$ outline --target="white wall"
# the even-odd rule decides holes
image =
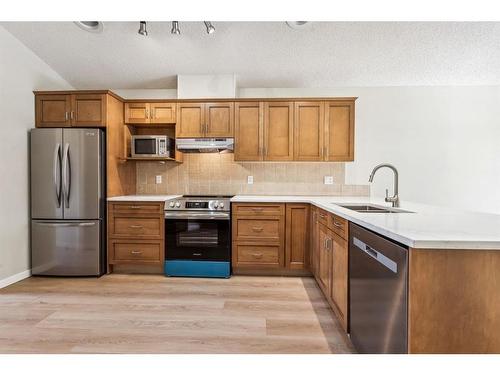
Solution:
[[[240,89],[239,97],[343,96],[357,96],[356,109],[355,162],[346,164],[346,183],[359,184],[367,183],[368,176],[375,165],[382,162],[392,163],[398,168],[400,175],[399,193],[402,201],[406,200],[469,210],[491,212],[500,214],[500,86],[468,86],[428,87],[389,87],[318,89]],[[379,170],[372,187],[372,195],[383,196],[387,187],[392,191],[392,175],[390,171]]]
[[[32,91],[38,89],[71,89],[72,87],[46,64],[4,29],[0,25],[0,111],[2,119],[0,126],[0,275],[0,288],[29,274],[30,264],[29,235],[29,169],[28,130],[34,127],[34,97]]]

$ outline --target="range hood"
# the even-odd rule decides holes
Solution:
[[[188,153],[205,153],[228,152],[233,152],[234,146],[234,138],[180,138],[176,139],[176,148],[181,152]]]

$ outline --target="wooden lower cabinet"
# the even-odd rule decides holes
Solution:
[[[311,232],[313,238],[311,242],[311,270],[316,280],[332,309],[338,318],[346,332],[348,331],[348,221],[337,216],[315,207],[313,213],[311,220]]]
[[[330,296],[331,286],[332,267],[331,266],[331,252],[330,243],[332,242],[332,238],[331,231],[327,227],[320,223],[318,230],[318,268],[316,278],[320,287],[325,295],[328,297]]]
[[[234,203],[232,207],[232,260],[233,272],[237,274],[243,271],[253,271],[260,274],[268,272],[272,274],[304,274],[309,273],[309,236],[308,232],[309,216],[309,204],[259,203]]]
[[[348,241],[333,232],[331,246],[331,286],[330,295],[334,310],[341,322],[343,327],[347,332],[348,314]]]
[[[286,245],[285,250],[286,268],[293,269],[305,270],[309,269],[309,237],[310,233],[308,229],[310,212],[310,204],[302,204],[286,204],[286,231],[285,229],[286,239],[285,241]]]
[[[163,266],[165,254],[164,237],[164,202],[110,202],[108,205],[108,272],[112,271],[113,266],[120,265]]]

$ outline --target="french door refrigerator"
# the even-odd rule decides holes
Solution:
[[[51,129],[32,129],[31,134],[31,237],[32,275],[69,276],[98,276],[104,273],[105,267],[105,146],[103,130],[95,129],[70,129],[55,128]]]

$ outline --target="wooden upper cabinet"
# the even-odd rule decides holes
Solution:
[[[149,103],[125,103],[125,123],[134,124],[145,124],[149,123],[149,113],[150,107]]]
[[[294,156],[293,147],[293,102],[264,102],[264,160],[275,161],[292,161]]]
[[[294,133],[294,160],[301,161],[319,161],[323,160],[324,150],[324,102],[311,101],[309,102],[295,102]]]
[[[325,103],[325,120],[326,128],[325,133],[326,141],[325,143],[326,151],[325,161],[354,161],[354,101],[334,101]]]
[[[177,114],[176,137],[183,137],[187,138],[194,137],[204,137],[205,115],[205,107],[204,103],[179,103],[177,106]]]
[[[42,94],[37,94],[35,98],[36,127],[67,127],[71,126],[70,112],[71,112],[71,95],[62,95],[50,94],[46,95]]]
[[[162,103],[158,102],[144,103],[133,103],[125,103],[125,123],[132,124],[176,124],[176,103]]]
[[[102,94],[75,94],[71,95],[72,105],[70,116],[72,122],[72,126],[81,127],[91,127],[102,126],[106,124],[106,95]]]
[[[205,120],[204,137],[233,137],[234,121],[234,102],[221,102],[219,103],[205,103]]]
[[[176,124],[176,103],[149,103],[150,111],[149,116],[150,114],[150,123],[155,124]]]
[[[77,94],[35,94],[36,127],[67,127],[71,126],[78,127],[105,127],[107,120],[107,101],[106,94],[90,94]]]
[[[264,104],[261,102],[235,102],[235,127],[234,132],[235,142],[234,161],[263,161],[263,156],[262,148],[263,142],[263,112]]]
[[[286,229],[285,266],[290,269],[297,269],[306,270],[309,265],[309,226],[310,222],[309,215],[310,209],[308,204],[286,204]]]

